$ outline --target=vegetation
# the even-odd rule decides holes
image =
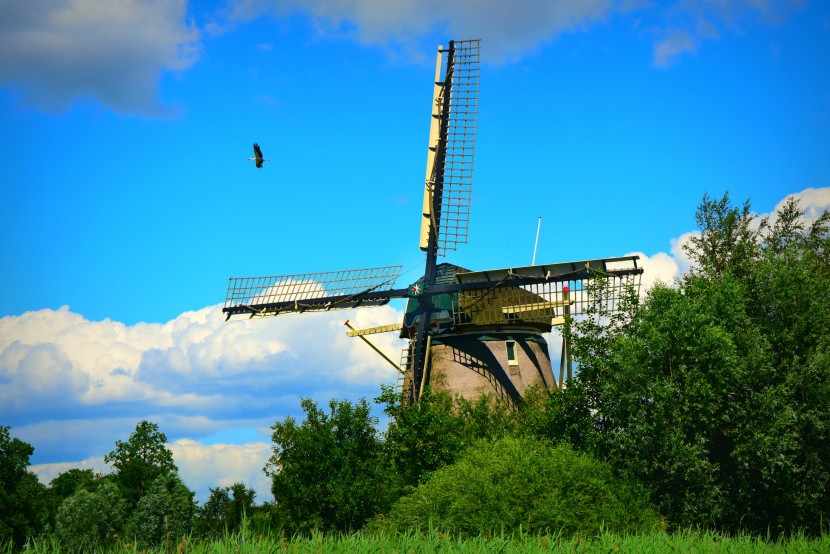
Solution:
[[[301,404],[307,418],[299,425],[290,417],[273,425],[274,454],[265,470],[272,476],[272,489],[281,521],[290,532],[307,532],[313,530],[346,532],[356,530],[390,502],[389,472],[385,471],[382,455],[382,444],[376,428],[377,420],[370,415],[370,409],[365,399],[354,405],[348,401],[331,401],[328,415],[309,399],[302,399]]]
[[[813,540],[799,535],[773,541],[769,537],[743,534],[731,536],[709,531],[683,531],[672,533],[656,531],[633,535],[622,535],[605,531],[595,536],[587,537],[579,535],[567,537],[557,534],[532,535],[528,534],[501,534],[494,536],[456,537],[433,531],[386,534],[353,533],[349,534],[325,534],[318,532],[290,537],[277,534],[261,535],[242,531],[217,539],[182,538],[173,551],[194,554],[217,554],[221,553],[254,554],[278,552],[293,553],[411,552],[424,553],[489,553],[493,552],[525,554],[531,552],[605,554],[619,552],[658,553],[668,552],[721,553],[726,552],[763,554],[825,552],[830,551],[830,534]],[[33,554],[58,554],[68,551],[55,540],[45,538],[32,541],[27,551]],[[123,553],[137,551],[130,547],[121,546],[103,549],[99,552]],[[14,550],[9,544],[6,548],[0,547],[0,554],[12,554]]]
[[[626,309],[606,326],[598,326],[596,318],[573,324],[573,351],[580,364],[579,374],[566,391],[549,402],[548,438],[568,441],[581,450],[607,461],[621,474],[645,484],[659,512],[675,527],[704,526],[730,531],[803,530],[818,533],[830,517],[830,315],[830,217],[826,213],[806,230],[799,222],[800,211],[793,200],[784,207],[775,223],[753,221],[748,206],[732,207],[726,194],[719,202],[705,198],[696,215],[703,232],[686,248],[696,267],[672,287],[663,284],[652,289],[641,304],[631,297]]]
[[[645,531],[658,526],[658,517],[650,507],[641,487],[621,481],[613,476],[610,467],[587,456],[578,454],[566,445],[551,447],[537,440],[526,438],[503,438],[494,442],[481,440],[464,452],[456,462],[437,471],[411,494],[400,499],[393,507],[388,516],[376,522],[377,528],[400,531],[432,529],[449,534],[472,537],[484,534],[491,536],[503,534],[513,535],[522,531],[533,534],[560,533],[564,536],[593,536],[604,530],[625,533]]]
[[[309,399],[302,400],[303,420],[286,419],[273,425],[274,453],[265,469],[272,479],[273,503],[254,505],[254,492],[241,483],[213,490],[201,508],[180,478],[159,426],[145,420],[105,458],[115,471],[107,476],[76,468],[61,474],[46,488],[27,469],[33,447],[0,428],[0,550],[61,551],[277,551],[512,551],[577,549],[586,551],[829,551],[827,524],[830,519],[830,213],[807,225],[796,202],[788,202],[772,221],[753,217],[748,202],[736,207],[725,194],[719,201],[705,196],[696,216],[701,232],[684,247],[694,266],[675,283],[658,285],[641,298],[631,290],[616,313],[603,312],[603,280],[591,284],[599,300],[585,319],[565,321],[579,371],[563,390],[530,392],[517,411],[484,397],[473,402],[427,391],[419,403],[408,407],[388,388],[376,399],[390,420],[383,433],[367,402],[331,401],[326,411]]]
[[[35,450],[32,446],[16,438],[10,438],[9,427],[0,426],[0,543],[9,542],[18,548],[24,544],[27,538],[38,533],[47,521],[46,501],[46,490],[34,474],[28,472],[29,458]]]

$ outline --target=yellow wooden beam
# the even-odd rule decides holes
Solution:
[[[396,331],[400,331],[403,327],[403,323],[393,324],[374,327],[359,330],[355,329],[347,332],[347,336],[353,337],[358,336]]]
[[[573,302],[558,301],[556,302],[541,302],[517,305],[503,307],[502,310],[504,314],[514,314],[535,311],[539,311],[557,307],[560,307],[572,304]]]

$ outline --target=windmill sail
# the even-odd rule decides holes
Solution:
[[[223,312],[229,317],[243,314],[260,316],[351,308],[359,306],[377,306],[387,304],[391,299],[404,295],[407,290],[393,292],[392,288],[403,266],[397,265],[372,268],[278,276],[230,278]]]
[[[588,285],[589,280],[599,277],[605,280],[602,301],[606,310],[614,312],[628,290],[639,291],[642,269],[637,266],[638,256],[622,257],[463,273],[457,273],[458,300],[453,317],[455,325],[492,325],[516,323],[534,323],[548,326],[565,315],[574,316],[582,315],[588,306],[596,303],[595,291]]]
[[[480,40],[451,41],[448,49],[439,49],[437,61],[424,196],[424,207],[422,215],[420,248],[428,251],[431,230],[437,230],[436,243],[437,255],[446,255],[447,250],[456,250],[457,245],[467,243],[472,183],[480,68]]]

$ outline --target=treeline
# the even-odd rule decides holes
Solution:
[[[164,437],[152,423],[142,422],[126,444],[119,442],[106,459],[116,472],[100,477],[87,470],[69,470],[44,488],[26,469],[31,446],[9,437],[7,427],[0,434],[3,489],[0,538],[22,545],[28,537],[49,532],[70,547],[83,549],[121,542],[150,548],[187,536],[214,537],[246,525],[256,533],[366,532],[428,529],[461,536],[521,532],[589,536],[602,530],[627,533],[698,528],[730,533],[821,534],[830,519],[830,213],[808,224],[797,202],[789,200],[772,221],[752,216],[748,202],[736,207],[725,194],[721,199],[704,198],[695,215],[701,232],[684,247],[694,266],[675,283],[658,284],[641,299],[633,289],[622,300],[619,312],[605,312],[603,280],[591,284],[597,300],[587,319],[566,321],[565,327],[579,371],[563,390],[533,390],[516,411],[485,398],[473,402],[427,391],[419,403],[407,408],[390,388],[377,397],[390,421],[382,432],[367,402],[331,401],[326,409],[305,398],[303,421],[288,418],[272,426],[274,451],[265,469],[272,479],[273,503],[254,505],[254,493],[241,484],[213,490],[205,506],[195,506],[192,493],[178,478]]]
[[[10,542],[18,549],[34,538],[49,536],[71,551],[89,551],[110,546],[153,548],[193,535],[207,539],[224,536],[224,532],[238,530],[245,515],[261,522],[267,508],[254,506],[254,492],[242,483],[211,489],[209,498],[201,508],[195,503],[194,494],[180,479],[170,451],[166,446],[167,438],[153,422],[141,421],[126,442],[117,441],[114,450],[105,456],[105,460],[115,471],[104,476],[89,469],[71,469],[55,477],[47,487],[39,483],[35,475],[26,470],[34,447],[9,435],[9,428],[0,426],[0,508],[0,547]],[[264,528],[269,526],[266,513]]]

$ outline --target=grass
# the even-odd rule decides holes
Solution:
[[[826,534],[814,539],[798,536],[772,541],[757,536],[743,535],[731,537],[712,532],[685,531],[674,533],[656,531],[651,533],[623,536],[605,532],[593,538],[545,536],[506,536],[466,538],[456,538],[433,532],[390,535],[366,535],[359,533],[341,536],[330,536],[316,533],[306,537],[282,538],[278,536],[257,536],[246,533],[231,534],[220,540],[209,541],[185,539],[165,549],[152,551],[182,554],[211,554],[322,553],[357,552],[394,554],[425,553],[530,553],[534,552],[571,553],[663,553],[667,552],[692,553],[830,553],[830,535]],[[55,554],[61,552],[60,546],[53,538],[33,541],[25,551],[29,554]],[[143,552],[130,545],[110,548],[101,552],[125,554]],[[14,551],[9,546],[0,549],[0,554],[10,554]]]

